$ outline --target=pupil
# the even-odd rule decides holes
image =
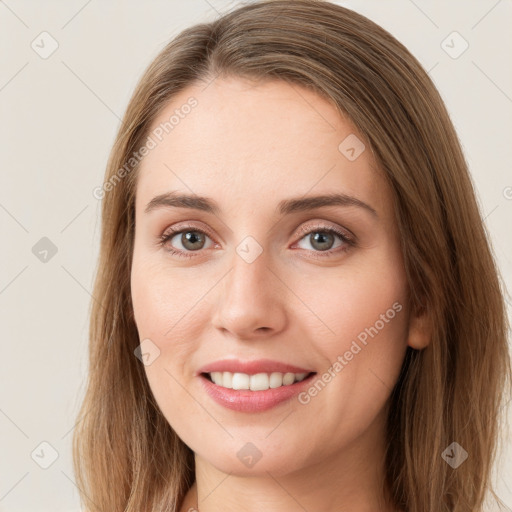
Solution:
[[[197,247],[192,246],[197,242],[202,241],[203,237],[203,235],[197,232],[187,232],[182,235],[182,242],[184,246],[192,250],[196,250],[201,247]]]
[[[318,232],[312,235],[313,239],[312,243],[313,247],[317,246],[314,244],[320,244],[320,247],[316,247],[321,250],[328,250],[332,244],[333,234]],[[327,241],[327,242],[331,241],[331,244],[328,243],[328,248],[323,245]]]

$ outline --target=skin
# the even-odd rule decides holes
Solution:
[[[367,512],[396,510],[386,502],[382,487],[384,475],[385,425],[389,395],[397,381],[407,345],[421,350],[429,340],[429,319],[412,315],[407,300],[408,290],[389,188],[367,148],[355,161],[348,160],[337,148],[350,133],[363,138],[348,119],[342,118],[330,103],[309,90],[280,81],[253,83],[237,78],[217,79],[205,88],[205,83],[189,86],[169,103],[152,125],[156,128],[193,95],[199,103],[142,161],[136,189],[136,228],[131,283],[135,319],[141,340],[149,338],[161,353],[145,370],[155,399],[172,428],[196,455],[196,480],[180,509],[202,511],[295,511],[301,507],[307,510]],[[231,356],[246,360],[267,358],[311,369],[322,375],[364,330],[374,324],[396,302],[403,307],[307,405],[294,398],[267,411],[255,413],[238,412],[221,407],[204,392],[196,372],[202,365]],[[372,206],[377,216],[358,206],[328,206],[281,216],[275,207],[283,199],[336,192],[348,194]],[[145,214],[144,209],[152,198],[169,190],[214,198],[222,210],[217,214],[183,208],[159,208]],[[323,252],[310,235],[299,232],[301,225],[314,233],[334,226],[353,234],[358,242],[353,247],[335,235],[324,244],[331,255],[315,258]],[[195,241],[195,251],[184,246],[180,232],[164,247],[158,244],[159,235],[184,226],[185,232],[195,229],[208,231],[204,243]],[[264,251],[250,264],[238,255],[235,248],[246,236],[252,236]],[[249,441],[261,451],[261,459],[250,468],[241,463],[236,453]],[[190,259],[170,254],[167,248],[171,247],[193,255]]]

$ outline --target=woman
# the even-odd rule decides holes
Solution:
[[[415,58],[391,35],[361,15],[328,2],[271,0],[240,7],[215,21],[185,30],[159,54],[142,78],[130,102],[109,161],[104,184],[101,250],[91,318],[89,383],[74,441],[75,472],[87,510],[162,511],[268,510],[433,511],[480,511],[488,491],[499,429],[499,414],[510,372],[504,304],[497,273],[458,139],[439,94]]]

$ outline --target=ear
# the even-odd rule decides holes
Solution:
[[[430,343],[433,330],[432,327],[432,319],[429,311],[421,307],[417,312],[411,311],[409,319],[408,344],[411,347],[417,350],[421,350],[427,347]]]

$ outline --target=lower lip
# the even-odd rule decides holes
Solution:
[[[213,400],[224,407],[241,412],[260,412],[268,410],[292,398],[298,394],[309,385],[315,374],[313,373],[303,380],[290,385],[273,388],[261,391],[237,390],[222,387],[215,384],[202,375],[199,376],[206,391]]]

